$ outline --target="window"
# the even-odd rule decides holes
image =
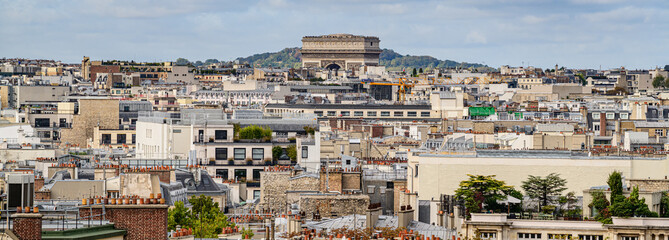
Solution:
[[[348,111],[341,111],[341,116],[350,116],[350,112]]]
[[[382,111],[381,114],[382,117],[386,117],[390,116],[390,112],[386,111]]]
[[[417,112],[412,111],[408,111],[410,112],[407,112],[407,116],[410,117],[415,117],[417,116]]]
[[[327,112],[328,116],[336,116],[336,111],[329,111]]]
[[[316,111],[314,112],[318,117],[322,117],[323,115],[323,111]]]
[[[111,134],[102,134],[102,139],[101,144],[111,144]]]
[[[354,117],[355,116],[361,117],[364,116],[364,112],[360,111],[355,111],[354,113]]]
[[[579,235],[578,239],[581,240],[603,240],[603,236],[601,235]]]
[[[615,113],[606,113],[606,119],[610,120],[615,118]]]
[[[539,233],[518,233],[518,239],[541,239],[541,234]]]
[[[173,129],[173,131],[171,132],[176,133],[181,133],[181,129]]]
[[[306,146],[302,146],[302,151],[301,155],[303,159],[309,158],[308,157],[308,147]]]
[[[571,235],[569,234],[548,234],[548,239],[551,240],[562,240],[571,239]]]
[[[215,173],[217,178],[221,178],[227,180],[228,178],[228,170],[226,169],[216,169]]]
[[[367,188],[367,194],[374,194],[375,192],[375,186],[373,185],[368,185]]]
[[[37,127],[50,127],[50,120],[47,118],[36,118],[34,121],[34,126]]]
[[[259,190],[254,190],[253,193],[254,199],[259,199],[261,194],[261,191]]]
[[[592,118],[594,119],[598,119],[596,120],[600,119],[600,113],[592,113]]]
[[[621,236],[621,238],[619,239],[624,240],[638,240],[638,236]]]
[[[152,133],[152,129],[146,129],[146,138],[151,138],[152,136],[151,137]]]
[[[664,129],[655,129],[655,134],[659,136],[664,136]]]
[[[368,111],[367,114],[368,117],[375,117],[377,116],[377,112],[375,111]]]
[[[480,238],[485,240],[490,239],[488,240],[496,239],[496,232],[480,232]]]
[[[594,132],[595,131],[599,131],[600,129],[600,125],[593,125]]]
[[[393,115],[396,117],[403,117],[404,115],[404,113],[400,111],[395,111]]]
[[[234,172],[234,179],[240,181],[246,181],[247,170],[245,169],[235,169]]]
[[[421,112],[421,117],[430,117],[430,112]]]
[[[215,159],[218,160],[227,160],[228,156],[228,149],[226,148],[216,148],[215,151]]]
[[[246,156],[246,149],[244,148],[235,148],[234,151],[234,160],[245,160]]]
[[[629,119],[629,113],[620,113],[620,119],[625,119],[623,120]]]
[[[260,173],[262,169],[253,169],[252,171],[252,175],[254,181],[260,181]]]
[[[126,134],[117,134],[117,144],[126,144]]]
[[[215,130],[215,139],[218,140],[226,140],[227,138],[227,134],[228,136],[227,130]]]
[[[264,154],[264,149],[262,148],[253,148],[252,151],[252,159],[255,160],[263,160]]]
[[[135,144],[136,142],[136,134],[132,134],[132,144]]]

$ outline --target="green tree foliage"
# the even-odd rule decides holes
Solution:
[[[655,88],[659,88],[665,86],[665,79],[662,75],[658,75],[653,79],[652,84],[652,86]]]
[[[290,157],[291,161],[296,161],[297,159],[297,150],[295,145],[289,145],[286,150],[288,156]]]
[[[635,186],[630,194],[630,196],[622,200],[612,204],[610,207],[611,215],[619,217],[656,217],[659,215],[657,213],[650,211],[648,207],[645,202],[645,198],[639,199],[638,187]]]
[[[208,59],[203,63],[206,65],[214,64],[215,63],[219,63],[219,60],[215,59]]]
[[[224,228],[229,227],[233,227],[235,223],[228,222],[227,218],[220,208],[217,202],[214,202],[212,198],[201,194],[200,196],[189,199],[189,202],[192,206],[191,211],[191,217],[193,224],[191,227],[194,231],[195,236],[202,238],[215,238],[221,233]]]
[[[240,230],[242,237],[242,239],[251,239],[254,235],[253,231],[249,228],[248,229],[246,228],[242,228],[241,232]]]
[[[669,193],[665,192],[664,191],[662,198],[661,197],[660,211],[661,217],[669,217]]]
[[[172,209],[168,210],[168,230],[175,230],[177,225],[184,227],[187,226],[192,226],[190,215],[190,210],[186,207],[182,201],[177,201]]]
[[[179,201],[175,202],[175,207],[168,211],[168,229],[174,230],[178,224],[183,228],[192,228],[195,236],[203,238],[215,238],[221,233],[224,228],[229,227],[234,227],[234,223],[228,221],[227,217],[225,215],[220,209],[219,205],[209,196],[201,195],[201,196],[192,198],[188,200],[192,207],[191,209],[186,208],[183,202]]]
[[[563,191],[567,189],[565,186],[566,180],[560,177],[559,174],[551,173],[545,177],[529,175],[527,180],[522,182],[521,188],[525,191],[526,195],[532,199],[537,199],[541,207],[549,205],[552,201],[552,197],[561,195]]]
[[[625,197],[623,195],[622,176],[620,171],[613,171],[609,176],[607,182],[608,185],[611,192],[611,204],[615,204],[615,202]]]
[[[303,128],[307,134],[309,134],[313,135],[315,132],[315,128],[310,126],[304,126]]]
[[[599,216],[595,219],[603,223],[611,223],[611,216],[622,217],[657,217],[658,214],[649,210],[644,198],[639,198],[638,188],[634,187],[629,197],[623,197],[622,176],[620,172],[614,171],[609,176],[608,183],[611,193],[611,201],[609,202],[601,191],[594,192],[592,193],[593,201],[589,206],[594,208],[599,211]]]
[[[251,125],[240,130],[239,133],[239,138],[242,139],[262,139],[263,141],[267,141],[271,140],[272,135],[272,131],[269,127],[263,128],[255,125]]]
[[[581,215],[581,208],[575,205],[578,201],[577,196],[576,198],[575,192],[572,191],[563,196],[559,197],[558,202],[560,206],[560,212],[562,216],[574,217],[575,218]]]
[[[449,60],[442,60],[429,56],[418,56],[402,55],[389,49],[384,49],[380,55],[380,65],[386,66],[388,70],[400,70],[406,68],[421,68],[428,69],[453,67],[486,70],[492,69],[485,65],[473,63],[457,62]],[[301,59],[300,48],[287,48],[277,52],[272,52],[250,55],[252,56],[236,58],[241,62],[247,62],[253,67],[293,68],[299,68],[301,65]]]
[[[419,73],[421,73],[422,75],[423,71],[423,68],[421,68],[423,67],[419,68]]]
[[[284,68],[299,68],[301,65],[301,55],[298,48],[286,48],[278,52],[270,52],[252,55],[248,57],[236,58],[241,62],[245,62],[249,63],[253,67],[261,67]]]
[[[272,156],[274,160],[278,160],[283,153],[283,148],[282,148],[279,146],[274,146],[272,149]]]
[[[587,85],[587,81],[583,74],[581,73],[579,73],[575,76],[579,76],[578,77],[580,81],[583,86]]]
[[[598,215],[594,219],[603,223],[611,223],[611,216],[610,212],[608,208],[610,204],[605,195],[602,191],[593,191],[592,193],[591,191],[592,201],[588,206],[598,212]]]
[[[185,66],[190,64],[190,61],[188,59],[182,58],[177,58],[177,60],[175,62],[176,65]]]
[[[477,213],[481,211],[483,203],[506,199],[506,196],[513,190],[513,186],[508,186],[505,182],[495,179],[495,175],[474,175],[468,174],[469,178],[468,180],[461,181],[459,187],[456,191],[456,197],[464,200],[467,213]]]
[[[413,68],[412,75],[414,77],[415,77],[419,74],[417,74],[417,69],[415,68]]]

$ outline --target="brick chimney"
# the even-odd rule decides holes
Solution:
[[[600,136],[606,136],[606,112],[601,112],[600,115]]]
[[[135,205],[105,205],[105,209],[106,213],[105,218],[114,224],[115,229],[123,229],[127,231],[126,239],[167,239],[167,233],[168,205],[160,204],[139,204]],[[99,220],[102,212],[102,205],[95,205],[91,206],[83,206],[79,208],[80,219],[91,215],[99,215],[93,217],[93,220]]]
[[[42,219],[43,215],[39,213],[17,213],[10,216],[13,220],[13,226],[12,231],[19,239],[24,240],[37,240],[42,239]]]
[[[36,177],[34,181],[34,190],[37,191],[43,187],[44,185],[44,178],[42,177]]]

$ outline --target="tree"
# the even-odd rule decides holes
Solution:
[[[539,206],[540,208],[546,206],[553,201],[552,200],[551,197],[561,195],[563,191],[567,189],[565,186],[566,180],[560,177],[559,174],[552,173],[547,176],[543,178],[539,176],[535,176],[529,175],[527,180],[522,182],[521,188],[525,191],[526,195],[532,199],[538,200],[540,205]]]
[[[603,223],[611,223],[611,216],[610,212],[608,208],[610,204],[610,203],[606,198],[605,194],[601,191],[595,191],[591,192],[592,200],[592,201],[588,206],[588,207],[593,208],[600,213],[594,219]]]
[[[177,225],[182,226],[180,227],[192,226],[190,219],[191,213],[189,209],[185,207],[184,203],[181,201],[177,201],[172,209],[168,210],[168,230],[175,230]]]
[[[423,69],[422,66],[419,70],[419,74],[420,72],[422,75],[423,71]]]
[[[624,199],[623,192],[622,181],[622,177],[621,172],[617,171],[613,171],[609,176],[607,182],[611,192],[611,204],[615,204],[616,202],[621,200]]]
[[[272,156],[274,160],[278,160],[281,156],[283,153],[283,148],[282,148],[279,146],[274,146],[272,149]]]
[[[664,84],[664,88],[669,88],[669,78],[665,78]]]
[[[191,212],[192,225],[188,227],[193,228],[195,236],[202,238],[215,238],[221,233],[224,228],[229,227],[233,227],[234,223],[229,222],[225,214],[221,211],[218,203],[213,201],[212,197],[201,195],[200,196],[189,199],[189,203],[192,205]]]
[[[416,77],[418,74],[417,75],[417,70],[418,69],[414,68],[413,67],[412,76]]]
[[[513,190],[513,186],[508,186],[505,182],[495,179],[495,175],[475,175],[467,174],[470,178],[467,180],[461,181],[459,187],[456,191],[456,197],[464,200],[467,213],[476,213],[481,211],[483,203],[487,201],[491,201],[504,200],[509,193]]]
[[[175,62],[176,65],[185,66],[190,64],[189,60],[184,58],[177,58],[177,60]]]
[[[261,139],[265,141],[267,141],[271,140],[272,133],[271,129],[267,127],[263,128],[255,125],[251,125],[240,130],[239,133],[239,138],[242,139]]]
[[[669,193],[665,192],[664,192],[661,199],[660,210],[661,217],[669,217]]]
[[[209,59],[205,60],[204,64],[209,65],[215,63],[219,63],[219,60],[215,59]]]
[[[558,202],[560,204],[560,208],[562,216],[574,217],[578,215],[579,216],[581,215],[579,207],[575,205],[578,201],[577,197],[575,196],[575,192],[572,191],[563,196],[559,197]],[[565,212],[562,212],[562,208],[566,205]]]
[[[649,210],[644,198],[639,199],[638,187],[635,186],[630,194],[630,196],[621,201],[614,203],[610,206],[611,214],[612,216],[623,217],[657,217],[658,214]]]
[[[665,79],[662,75],[658,75],[653,79],[652,84],[652,86],[655,88],[657,88],[665,86]]]
[[[314,135],[315,131],[315,128],[310,126],[304,126],[303,128],[307,134]]]
[[[294,145],[290,145],[286,150],[288,156],[290,157],[291,161],[296,161],[297,159],[297,153],[296,146]]]

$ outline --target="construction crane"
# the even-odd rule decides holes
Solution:
[[[361,82],[361,84],[365,84],[383,86],[397,86],[399,87],[398,92],[398,101],[403,103],[406,99],[406,93],[410,91],[410,89],[414,87],[415,85],[414,83],[405,78],[398,78],[398,83],[386,82],[364,82],[366,81]]]

